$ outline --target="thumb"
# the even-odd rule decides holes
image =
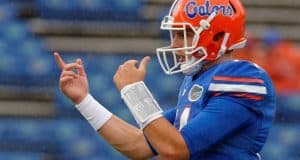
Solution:
[[[77,64],[81,65],[81,67],[77,69],[79,75],[82,76],[86,76],[86,73],[84,68],[83,63],[81,59],[77,59],[76,62]]]
[[[138,70],[142,71],[146,71],[147,64],[148,64],[150,60],[150,56],[145,56],[147,57],[144,57],[140,63]]]

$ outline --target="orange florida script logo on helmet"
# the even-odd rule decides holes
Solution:
[[[197,14],[201,16],[208,16],[212,14],[210,13],[216,12],[220,12],[225,16],[232,16],[233,14],[233,10],[231,6],[230,5],[224,6],[226,5],[211,5],[209,0],[208,0],[202,5],[198,5],[195,1],[191,1],[187,3],[186,4],[185,8],[187,16],[192,19],[196,17]]]

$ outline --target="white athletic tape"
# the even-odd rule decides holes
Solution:
[[[83,99],[83,100],[80,104],[76,105],[76,107],[83,116],[90,124],[96,131],[100,129],[112,116],[112,113],[109,111],[97,101],[89,94]]]
[[[133,115],[136,121],[139,125],[142,130],[145,127],[153,121],[162,116],[162,110],[156,101],[153,97],[151,93],[146,86],[143,81],[141,81],[125,86],[121,91],[121,96],[124,101]]]

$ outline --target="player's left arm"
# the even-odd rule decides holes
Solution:
[[[162,112],[159,106],[144,83],[143,82],[146,71],[146,67],[148,60],[143,59],[139,67],[136,67],[137,61],[128,61],[121,65],[114,78],[114,81],[116,85],[121,92],[122,97],[146,136],[146,137],[161,159],[189,159],[192,155],[203,152],[213,145],[224,139],[228,135],[255,117],[253,113],[240,104],[229,99],[221,97],[216,98],[209,103],[201,113],[200,113],[184,127],[179,131],[171,125],[167,119],[162,116]]]
[[[162,117],[153,121],[143,129],[144,133],[148,139],[152,146],[156,151],[160,159],[165,159],[184,160],[189,159],[190,155],[188,147],[181,133],[175,128],[163,117]]]
[[[172,160],[189,159],[189,151],[187,146],[180,132],[175,129],[167,119],[162,116],[162,112],[154,99],[143,82],[146,72],[146,66],[149,61],[149,57],[145,57],[140,63],[139,67],[136,66],[138,62],[134,60],[130,60],[121,65],[120,66],[114,77],[114,81],[117,88],[123,93],[122,96],[127,105],[135,118],[142,128],[144,133],[148,140],[156,151],[160,159],[174,159]],[[140,101],[142,105],[145,105],[138,109],[144,110],[146,107],[145,114],[139,114],[139,111],[132,111],[136,108],[128,106],[134,106],[139,105]],[[131,99],[134,97],[138,99],[135,100]],[[149,114],[144,117],[142,117],[146,114]]]
[[[225,139],[229,135],[233,133],[240,128],[255,122],[257,116],[242,105],[234,101],[229,97],[223,97],[218,97],[211,99],[208,105],[195,117],[186,125],[179,131],[178,131],[172,126],[167,123],[164,118],[160,118],[152,122],[144,128],[144,133],[147,137],[151,144],[157,151],[159,156],[165,158],[174,157],[172,159],[188,159],[188,156],[192,156],[195,154],[202,153],[210,149],[210,147],[216,144]],[[165,153],[160,156],[160,152]],[[163,148],[165,147],[171,147],[169,148]]]

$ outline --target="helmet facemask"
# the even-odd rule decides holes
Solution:
[[[178,47],[170,46],[159,48],[156,50],[158,59],[161,66],[165,73],[169,75],[177,73],[183,73],[187,75],[193,75],[197,73],[201,69],[202,65],[208,54],[206,48],[197,45],[199,41],[201,32],[202,32],[210,27],[210,22],[216,15],[216,13],[212,13],[207,19],[200,22],[200,27],[194,27],[191,23],[178,22],[174,22],[173,16],[166,16],[161,24],[161,30],[167,30],[170,32],[171,44],[175,43],[174,42],[174,32],[182,32],[183,36],[183,42],[182,47]],[[193,34],[193,38],[192,42],[188,42],[188,36],[192,36],[190,35]]]

